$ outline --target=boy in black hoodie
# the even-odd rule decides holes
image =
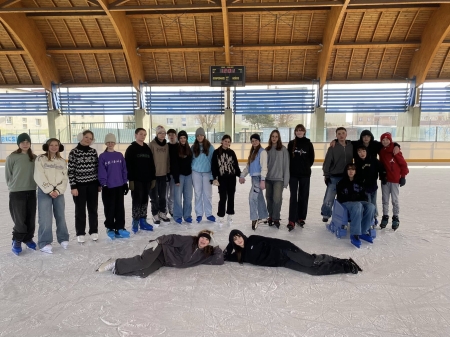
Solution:
[[[367,197],[362,182],[356,178],[356,164],[347,164],[343,178],[337,183],[337,200],[348,209],[351,224],[350,227],[350,239],[352,244],[358,248],[362,245],[360,239],[373,243],[373,239],[369,233],[370,226],[374,218],[375,210],[375,206],[367,201]]]

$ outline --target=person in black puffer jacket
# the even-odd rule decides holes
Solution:
[[[224,257],[225,261],[238,262],[242,264],[245,262],[260,266],[275,267],[284,267],[312,275],[327,275],[343,273],[351,273],[355,274],[363,270],[351,259],[341,259],[325,254],[310,254],[305,252],[291,242],[284,240],[256,235],[253,235],[247,238],[241,231],[234,229],[229,233],[229,243],[224,252]]]

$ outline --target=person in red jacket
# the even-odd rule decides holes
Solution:
[[[383,217],[380,226],[382,229],[387,226],[389,218],[389,199],[392,199],[393,212],[392,223],[392,229],[395,230],[399,227],[399,187],[405,186],[406,180],[405,178],[409,171],[407,164],[401,152],[395,155],[393,154],[394,146],[391,134],[387,132],[381,135],[380,140],[383,146],[379,153],[380,160],[384,166],[386,173],[386,179],[382,181],[382,195]]]

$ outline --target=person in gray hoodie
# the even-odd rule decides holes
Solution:
[[[280,224],[283,188],[287,188],[289,184],[290,174],[289,163],[290,165],[289,154],[286,148],[282,143],[280,134],[278,130],[273,130],[270,135],[268,146],[266,148],[268,160],[267,161],[268,172],[266,178],[266,196],[268,215],[268,225],[271,226],[275,225],[279,229]]]
[[[129,258],[110,259],[101,264],[97,270],[99,272],[111,271],[117,275],[146,277],[164,266],[178,268],[187,268],[197,266],[201,264],[212,265],[222,265],[224,261],[223,253],[219,246],[213,247],[210,243],[213,232],[209,230],[202,230],[195,236],[181,235],[173,234],[160,236],[155,240],[151,240],[142,254]]]
[[[324,180],[327,187],[321,209],[322,221],[327,222],[332,213],[332,207],[336,194],[336,184],[342,179],[346,165],[353,162],[353,147],[351,141],[346,140],[347,132],[343,126],[336,129],[336,134],[338,141],[334,147],[329,147],[327,151],[323,165],[323,170]]]

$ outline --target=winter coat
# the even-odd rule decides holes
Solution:
[[[347,164],[352,163],[353,161],[353,147],[350,141],[348,139],[346,142],[346,147],[337,142],[334,147],[329,147],[327,151],[323,165],[323,174],[327,179],[331,176],[341,177]]]
[[[394,156],[393,151],[395,145],[391,142],[388,147],[383,147],[379,154],[380,155],[380,159],[386,171],[386,178],[387,182],[394,183],[399,183],[400,178],[405,177],[409,172],[407,164],[401,152]]]
[[[377,181],[378,177],[382,182],[386,177],[386,172],[383,165],[381,163],[376,157],[371,157],[367,156],[364,160],[359,157],[359,155],[355,161],[356,167],[358,173],[358,177],[362,182],[366,192],[371,193],[375,192],[378,188]]]
[[[239,234],[244,240],[244,247],[242,250],[241,262],[247,262],[255,265],[273,267],[284,266],[288,258],[283,251],[291,251],[295,252],[299,250],[299,247],[288,241],[284,240],[256,235],[252,235],[247,238],[240,230],[231,230],[229,237],[229,243],[224,253],[226,261],[238,262],[236,251],[237,246],[234,243],[233,239],[236,234]]]
[[[290,141],[288,145],[288,150],[290,161],[290,176],[298,178],[311,176],[311,168],[314,163],[315,157],[315,153],[313,145],[309,139],[305,137],[300,138],[296,137],[295,139]]]
[[[180,175],[187,176],[192,174],[192,152],[189,156],[181,157],[180,158],[179,151],[181,144],[177,143],[176,146],[171,147],[169,143],[170,157],[170,164],[171,170],[170,174],[171,174],[174,180],[175,184],[180,184]]]
[[[161,142],[156,136],[149,144],[150,149],[153,155],[154,162],[156,171],[156,177],[166,176],[170,171],[169,147],[165,139]]]
[[[48,156],[44,154],[37,157],[35,161],[34,179],[39,188],[46,194],[48,194],[56,190],[60,195],[65,193],[67,187],[68,181],[68,172],[66,160],[62,158],[53,158],[52,160],[48,160]]]
[[[289,154],[284,144],[281,149],[277,151],[276,146],[272,146],[270,150],[266,149],[267,155],[267,164],[268,170],[266,178],[267,180],[276,181],[283,181],[283,185],[285,188],[288,186],[290,177],[290,172],[289,166],[290,162],[289,158]]]
[[[132,142],[125,152],[125,159],[128,175],[128,180],[131,181],[150,182],[155,179],[155,166],[152,153],[150,149],[146,143],[141,146],[136,142]]]
[[[241,172],[236,154],[233,150],[229,148],[225,150],[221,147],[220,147],[214,151],[211,163],[211,167],[213,178],[216,179],[220,176],[220,177],[229,176],[235,176],[240,177]]]
[[[70,151],[68,159],[68,175],[70,184],[72,190],[77,188],[79,186],[93,184],[98,184],[100,187],[98,180],[98,156],[97,151],[89,146],[84,146],[79,143],[75,148]]]
[[[222,265],[224,262],[223,253],[219,246],[214,247],[214,254],[209,256],[204,255],[203,249],[193,246],[195,237],[191,236],[185,236],[174,234],[162,235],[156,239],[162,247],[166,264],[167,267],[184,268],[193,267],[201,264],[214,265]]]
[[[101,186],[106,186],[109,188],[113,188],[117,187],[122,186],[127,183],[127,170],[125,160],[121,152],[110,152],[106,151],[101,153],[99,157],[99,161],[98,178]]]
[[[337,193],[336,198],[341,204],[345,202],[351,202],[366,201],[368,200],[364,189],[363,184],[360,180],[356,179],[350,180],[347,174],[337,183],[336,189]]]

